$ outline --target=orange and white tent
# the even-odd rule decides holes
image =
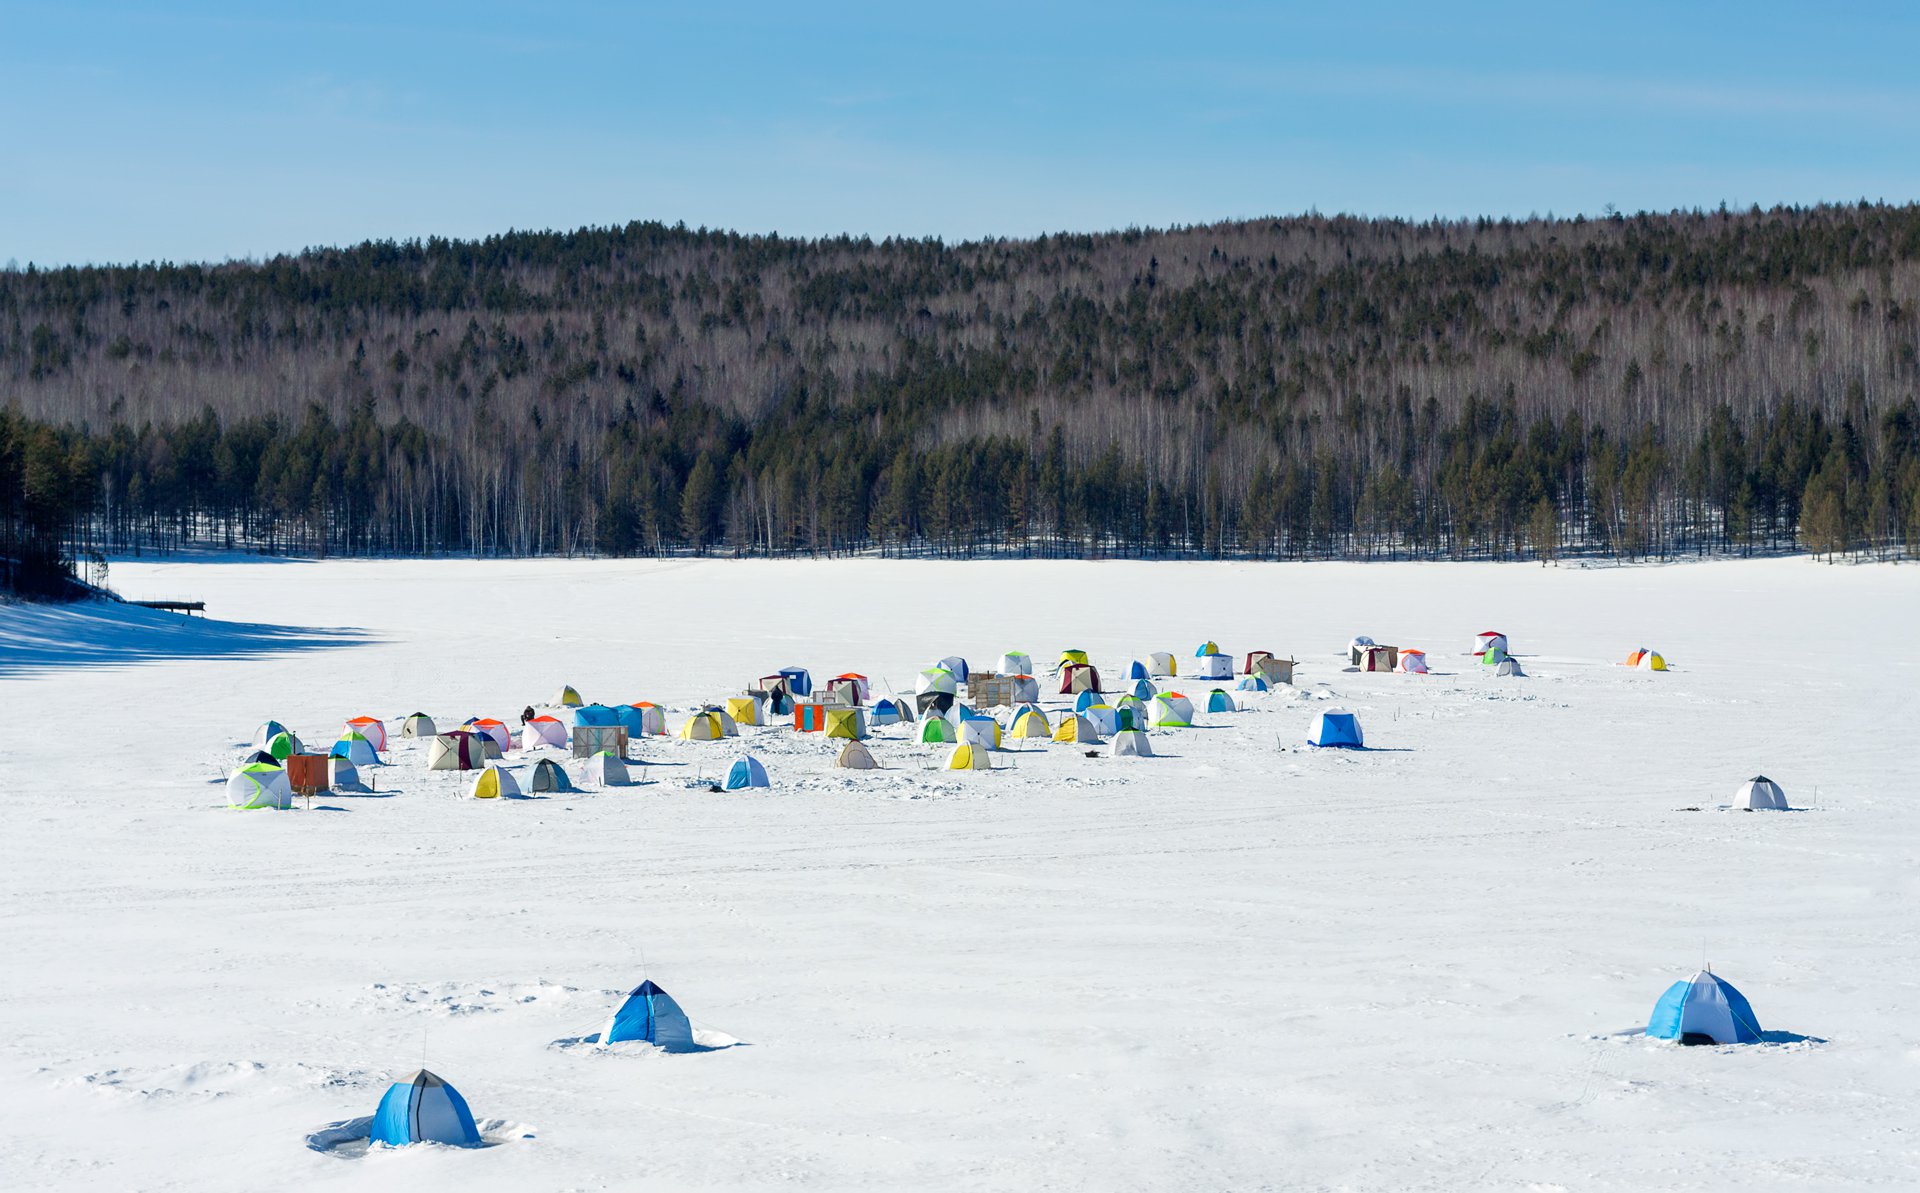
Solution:
[[[521,748],[529,750],[544,746],[565,748],[569,745],[570,739],[566,726],[559,720],[551,716],[542,715],[533,718],[524,724],[521,735]]]
[[[367,738],[376,752],[385,752],[387,748],[387,736],[384,724],[380,719],[364,715],[347,720],[342,734],[356,732]]]
[[[1419,674],[1427,674],[1429,670],[1426,661],[1425,652],[1412,648],[1402,648],[1396,670],[1402,673]]]

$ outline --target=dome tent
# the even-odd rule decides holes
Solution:
[[[1321,747],[1364,748],[1364,737],[1356,715],[1343,709],[1333,708],[1317,712],[1311,724],[1307,739],[1309,745]]]
[[[674,999],[649,979],[632,990],[610,1018],[597,1041],[600,1046],[632,1041],[648,1042],[668,1051],[687,1051],[697,1048],[690,1021]]]
[[[370,1143],[397,1146],[429,1142],[463,1146],[477,1146],[481,1141],[473,1116],[464,1098],[442,1078],[423,1069],[389,1086],[373,1117],[369,1133]]]
[[[1089,706],[1079,714],[1091,724],[1096,735],[1100,737],[1110,736],[1120,728],[1120,718],[1118,712],[1112,707],[1103,703]]]
[[[489,740],[481,734],[457,730],[444,734],[435,735],[429,746],[428,770],[464,770],[480,768],[485,762],[485,753],[482,741]]]
[[[879,769],[878,764],[871,752],[864,743],[856,740],[849,740],[836,757],[835,766],[839,768],[864,770]]]
[[[1269,686],[1266,680],[1258,675],[1246,675],[1241,678],[1236,685],[1236,690],[1256,692],[1265,692],[1269,690]]]
[[[477,772],[469,788],[469,794],[475,798],[497,798],[518,796],[522,793],[513,775],[496,764],[489,764]]]
[[[707,710],[690,715],[677,736],[684,740],[697,741],[718,740],[726,736],[724,725],[718,712]]]
[[[1761,1042],[1763,1035],[1753,1011],[1744,996],[1730,984],[1706,969],[1675,983],[1658,1000],[1649,1021],[1646,1033],[1650,1038],[1676,1040],[1683,1044],[1728,1044]]]
[[[942,716],[930,714],[921,721],[919,740],[923,743],[952,743],[958,740],[958,732],[953,722]]]
[[[277,735],[290,733],[286,726],[276,720],[268,720],[257,728],[251,740],[251,746],[256,749],[267,749],[272,739]]]
[[[1064,713],[1054,731],[1053,740],[1057,742],[1099,744],[1101,740],[1092,722],[1084,716],[1074,713]]]
[[[1074,702],[1074,712],[1083,712],[1089,707],[1103,702],[1101,692],[1088,690],[1079,693]]]
[[[384,752],[389,748],[384,722],[377,718],[364,715],[347,720],[342,732],[357,732],[365,736],[376,751]]]
[[[1146,757],[1153,756],[1153,751],[1146,733],[1136,730],[1119,732],[1113,736],[1109,752],[1110,756],[1137,756]]]
[[[970,668],[967,660],[959,656],[948,656],[939,660],[935,665],[939,669],[947,670],[958,683],[965,683],[970,677]]]
[[[303,752],[303,746],[298,736],[290,732],[282,732],[271,737],[265,747],[265,752],[274,759],[282,763],[294,754]]]
[[[277,767],[284,765],[284,761],[267,750],[254,750],[240,761],[242,765],[260,764]]]
[[[1199,658],[1220,654],[1219,648],[1214,641],[1209,640],[1203,643],[1194,651],[1194,657]]]
[[[955,746],[949,754],[945,769],[954,770],[992,770],[991,752],[983,747],[962,743]]]
[[[1207,709],[1208,713],[1230,713],[1238,711],[1230,694],[1222,688],[1213,688],[1209,694]]]
[[[1151,674],[1155,676],[1173,677],[1177,675],[1177,663],[1172,653],[1161,651],[1149,653],[1148,659]]]
[[[1036,708],[1029,708],[1018,713],[1013,720],[1010,736],[1019,739],[1046,739],[1051,737],[1052,731],[1044,713]]]
[[[1158,695],[1158,691],[1152,683],[1144,680],[1134,682],[1128,692],[1131,697],[1143,701],[1151,701]]]
[[[1494,665],[1492,673],[1496,676],[1512,676],[1525,677],[1526,673],[1521,668],[1517,661],[1509,656],[1500,660]]]
[[[1139,659],[1134,659],[1129,663],[1124,677],[1127,682],[1131,683],[1135,681],[1149,679],[1152,673],[1148,663]]]
[[[1178,692],[1168,692],[1156,695],[1152,702],[1153,715],[1151,723],[1158,728],[1191,728],[1194,711],[1191,701]]]
[[[1639,652],[1639,656],[1634,665],[1641,670],[1664,672],[1669,669],[1666,661],[1662,655],[1655,651],[1645,650]]]
[[[770,784],[767,773],[762,763],[752,755],[743,755],[733,763],[728,772],[724,785],[726,790],[739,790],[749,788],[769,788]]]
[[[1483,665],[1496,665],[1508,661],[1509,657],[1503,645],[1492,645],[1478,657]]]
[[[631,785],[632,781],[626,761],[609,751],[600,751],[588,757],[582,765],[582,781],[604,788]]]
[[[520,746],[522,750],[531,750],[542,747],[566,748],[569,743],[569,734],[561,721],[551,716],[542,715],[532,718],[522,726]]]
[[[327,763],[328,787],[334,791],[349,792],[365,792],[369,789],[361,782],[356,768],[345,758],[329,757]]]
[[[408,738],[430,738],[437,735],[437,730],[434,722],[427,714],[417,711],[402,718],[401,735]]]
[[[1736,789],[1733,808],[1747,810],[1790,810],[1782,788],[1764,775],[1757,775]]]
[[[265,763],[250,763],[237,769],[228,780],[225,788],[228,806],[235,809],[291,808],[292,794],[286,771],[278,766]]]
[[[573,790],[573,784],[562,767],[555,760],[542,758],[535,763],[528,781],[528,790],[535,793],[548,792],[569,792]]]
[[[1032,668],[1031,656],[1024,652],[1010,651],[1003,654],[998,661],[998,672],[1002,675],[1022,675],[1031,674]]]
[[[329,752],[331,756],[343,757],[356,766],[378,765],[380,761],[368,739],[359,733],[351,733],[344,736],[333,745]]]
[[[910,703],[903,700],[884,698],[875,703],[870,711],[869,723],[875,727],[903,722],[911,722],[915,719]]]
[[[576,688],[563,684],[552,703],[557,706],[564,707],[579,707],[584,703]]]

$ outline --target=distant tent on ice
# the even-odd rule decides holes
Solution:
[[[639,701],[629,705],[639,713],[640,728],[635,731],[630,721],[622,721],[629,726],[630,734],[667,736],[668,732],[663,709],[654,702]]]
[[[1074,713],[1063,713],[1054,731],[1053,738],[1054,742],[1071,743],[1089,743],[1098,744],[1101,740],[1092,722],[1084,716]]]
[[[1083,663],[1067,664],[1063,673],[1060,689],[1060,694],[1076,694],[1087,691],[1099,692],[1101,686],[1099,673],[1092,665]]]
[[[358,732],[366,737],[376,751],[383,752],[388,748],[387,736],[384,724],[380,719],[363,715],[346,721],[345,732]]]
[[[1278,658],[1271,651],[1257,650],[1248,653],[1245,657],[1242,673],[1246,675],[1256,675],[1261,674],[1261,663]]]
[[[1062,651],[1055,668],[1056,671],[1063,671],[1071,665],[1085,665],[1089,663],[1087,652],[1081,649],[1071,648]]]
[[[378,765],[380,761],[369,740],[363,735],[356,733],[349,733],[334,743],[329,752],[332,756],[344,757],[357,766]]]
[[[1508,641],[1506,635],[1500,631],[1481,631],[1475,638],[1475,645],[1473,653],[1484,656],[1487,651],[1496,647],[1504,654],[1508,651]]]
[[[1686,1045],[1752,1043],[1763,1041],[1763,1034],[1750,1005],[1743,995],[1729,983],[1708,971],[1704,970],[1672,985],[1656,1003],[1646,1033],[1650,1038],[1676,1040]]]
[[[485,751],[482,744],[484,735],[458,730],[434,736],[428,748],[428,770],[460,770],[477,769],[485,765]]]
[[[583,701],[576,689],[571,686],[563,685],[560,689],[552,703],[557,706],[564,707],[577,707],[582,705]]]
[[[970,675],[970,668],[967,660],[959,656],[948,656],[941,659],[934,665],[938,668],[946,670],[960,683],[966,683]]]
[[[428,1142],[462,1146],[477,1146],[481,1141],[475,1121],[464,1098],[442,1078],[423,1069],[389,1086],[373,1117],[369,1134],[370,1143],[392,1146],[402,1146]]]
[[[1032,659],[1026,652],[1010,651],[999,657],[997,668],[998,673],[1002,675],[1027,675],[1032,673]]]
[[[1173,654],[1169,652],[1159,651],[1149,653],[1148,659],[1151,675],[1159,677],[1172,677],[1177,675],[1177,663]]]
[[[513,748],[512,729],[503,722],[492,718],[476,718],[465,723],[468,729],[485,737],[494,743],[494,750],[503,751]]]
[[[1411,648],[1403,648],[1400,653],[1400,658],[1396,669],[1401,673],[1418,674],[1428,674],[1429,670],[1424,652],[1420,650]]]
[[[725,711],[738,724],[757,726],[762,724],[761,710],[763,702],[761,698],[752,696],[728,697],[725,703]]]
[[[1045,739],[1051,737],[1052,730],[1044,713],[1036,708],[1029,708],[1016,714],[1010,732],[1011,736],[1017,739]]]
[[[825,737],[857,740],[867,737],[867,725],[866,710],[859,708],[842,708],[828,707],[825,716]]]
[[[1084,712],[1086,708],[1102,702],[1102,696],[1100,692],[1093,690],[1088,690],[1080,692],[1074,703],[1074,712]]]
[[[1764,775],[1757,775],[1739,787],[1735,794],[1733,806],[1737,809],[1752,810],[1788,810],[1789,806],[1782,788]]]
[[[850,739],[836,756],[835,765],[840,768],[865,770],[878,769],[878,764],[868,747],[862,742]]]
[[[828,684],[828,693],[845,704],[864,705],[869,702],[871,689],[868,677],[858,673],[848,672],[834,677]]]
[[[264,752],[275,760],[283,763],[288,758],[295,754],[303,752],[303,746],[299,738],[290,732],[283,732],[273,736],[268,742]]]
[[[357,770],[347,759],[338,757],[328,757],[326,761],[327,777],[327,785],[332,790],[346,792],[363,792],[368,790],[361,781]]]
[[[1221,680],[1231,678],[1233,670],[1231,657],[1220,653],[1214,653],[1197,657],[1195,661],[1195,677],[1203,679]]]
[[[958,732],[953,722],[942,716],[930,714],[920,722],[919,740],[923,743],[952,743],[958,740]]]
[[[632,1041],[648,1042],[667,1050],[690,1050],[696,1047],[690,1021],[674,999],[649,979],[634,989],[614,1012],[598,1041],[600,1046]]]
[[[1637,650],[1629,656],[1628,665],[1642,670],[1663,672],[1669,669],[1666,661],[1660,653],[1643,648]]]
[[[286,726],[276,720],[268,720],[257,728],[251,740],[252,747],[256,749],[267,749],[272,739],[277,735],[290,733]]]
[[[1001,726],[994,718],[976,715],[962,718],[958,725],[959,739],[962,743],[977,745],[987,749],[998,748],[1001,743]]]
[[[1194,652],[1194,657],[1200,658],[1221,653],[1216,642],[1209,640],[1200,645]]]
[[[225,791],[229,807],[238,809],[291,808],[292,794],[285,769],[279,766],[265,763],[249,763],[238,768],[227,781]]]
[[[1039,701],[1040,691],[1038,680],[1030,674],[1018,674],[1011,677],[1013,682],[1008,699],[1015,703]]]
[[[572,727],[616,727],[620,724],[618,714],[614,708],[598,703],[583,705],[574,710],[572,717]]]
[[[1495,663],[1491,673],[1497,676],[1512,676],[1525,677],[1525,673],[1516,660],[1510,657],[1505,657]]]
[[[433,719],[421,712],[416,712],[403,718],[401,728],[401,736],[409,738],[430,738],[436,736],[437,731]]]
[[[737,790],[749,788],[765,788],[770,787],[768,775],[764,767],[758,759],[751,755],[744,755],[731,765],[724,784],[725,790]]]
[[[984,747],[963,743],[955,745],[949,755],[945,768],[952,770],[992,770],[990,751]]]
[[[629,769],[625,761],[610,751],[602,751],[589,756],[582,765],[583,782],[603,787],[624,786],[632,783]]]
[[[573,785],[563,768],[555,760],[543,758],[535,762],[528,783],[528,790],[535,793],[550,792],[568,792],[574,790]]]
[[[681,739],[695,741],[718,740],[726,736],[725,728],[718,711],[699,711],[689,716],[678,735]]]
[[[1103,703],[1091,705],[1079,712],[1090,723],[1096,735],[1103,737],[1113,734],[1119,727],[1119,716],[1112,706]]]
[[[521,748],[525,751],[543,747],[567,748],[570,744],[570,736],[566,727],[558,718],[541,714],[523,724],[521,735]]]
[[[1230,694],[1226,690],[1215,688],[1209,692],[1207,709],[1208,713],[1230,713],[1238,711]]]
[[[1362,651],[1366,648],[1374,646],[1376,642],[1368,635],[1355,635],[1350,641],[1347,649],[1350,665],[1359,666]]]
[[[513,775],[498,765],[488,764],[476,774],[470,786],[469,793],[473,798],[495,798],[517,796],[523,793]]]
[[[809,670],[801,667],[790,666],[780,668],[779,673],[786,681],[788,690],[794,697],[804,697],[811,696],[813,692],[813,685]]]
[[[1138,730],[1129,730],[1116,733],[1112,740],[1109,752],[1110,756],[1152,756],[1153,752],[1147,734]]]
[[[1251,674],[1242,677],[1236,685],[1236,690],[1255,692],[1265,692],[1269,690],[1268,681],[1256,674]]]
[[[1134,681],[1149,679],[1152,673],[1150,666],[1146,661],[1135,659],[1129,662],[1124,678],[1130,683]]]
[[[889,698],[883,698],[875,703],[871,710],[870,723],[875,726],[881,726],[914,720],[912,709],[906,701]]]
[[[930,711],[944,711],[951,706],[957,694],[958,682],[953,672],[943,667],[933,667],[920,672],[916,678],[915,688],[917,709],[923,713]]]
[[[1178,692],[1156,694],[1151,704],[1153,715],[1152,723],[1155,727],[1170,728],[1191,728],[1194,711],[1191,701]]]
[[[1356,715],[1343,709],[1333,708],[1317,712],[1310,725],[1307,741],[1311,746],[1322,747],[1364,748],[1364,741],[1362,731]]]

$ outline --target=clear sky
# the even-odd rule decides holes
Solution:
[[[1315,210],[1413,216],[1496,214],[1920,198],[1920,3],[1339,4],[824,4],[408,3],[0,3],[0,261],[53,263],[266,256],[317,244],[659,219],[753,231],[933,235],[949,239],[1184,223]]]

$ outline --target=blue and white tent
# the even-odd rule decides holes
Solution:
[[[1075,701],[1074,709],[1075,713],[1083,713],[1089,707],[1093,705],[1103,703],[1103,698],[1101,692],[1090,690],[1080,692]]]
[[[790,666],[779,668],[779,674],[787,679],[789,689],[794,696],[811,696],[813,687],[810,672],[804,668]]]
[[[935,666],[951,672],[957,682],[964,683],[969,679],[970,669],[967,660],[958,656],[948,656],[938,661]]]
[[[423,1069],[389,1087],[373,1117],[369,1137],[371,1143],[398,1146],[429,1142],[476,1147],[481,1141],[474,1119],[464,1098],[442,1078]]]
[[[1151,672],[1149,665],[1141,660],[1135,659],[1130,662],[1125,677],[1126,681],[1144,680],[1150,678]]]
[[[1138,699],[1148,702],[1152,701],[1158,693],[1158,689],[1148,680],[1142,679],[1133,683],[1129,694]]]
[[[1247,675],[1240,680],[1236,686],[1239,691],[1264,692],[1269,691],[1269,686],[1266,680],[1258,675]]]
[[[1238,711],[1230,694],[1223,689],[1215,688],[1210,691],[1207,706],[1207,713],[1229,713]]]
[[[767,773],[761,762],[752,755],[743,755],[740,759],[736,760],[730,768],[724,785],[726,790],[735,790],[754,787],[765,788],[770,786]]]
[[[573,724],[577,727],[612,727],[620,724],[619,714],[614,708],[601,704],[589,704],[573,709]]]
[[[357,767],[380,765],[380,759],[368,739],[359,733],[351,733],[335,742],[329,751],[330,756],[344,758]]]
[[[1647,1035],[1652,1038],[1677,1040],[1683,1044],[1724,1044],[1761,1042],[1763,1035],[1749,1003],[1731,984],[1708,971],[1702,971],[1674,984],[1659,998],[1648,1024]]]
[[[696,1047],[690,1021],[674,999],[648,979],[632,990],[600,1034],[600,1046],[629,1041],[644,1041],[668,1050],[689,1050]]]
[[[1311,724],[1308,735],[1308,744],[1319,747],[1364,748],[1364,740],[1360,724],[1354,714],[1338,708],[1321,711],[1316,714]]]

